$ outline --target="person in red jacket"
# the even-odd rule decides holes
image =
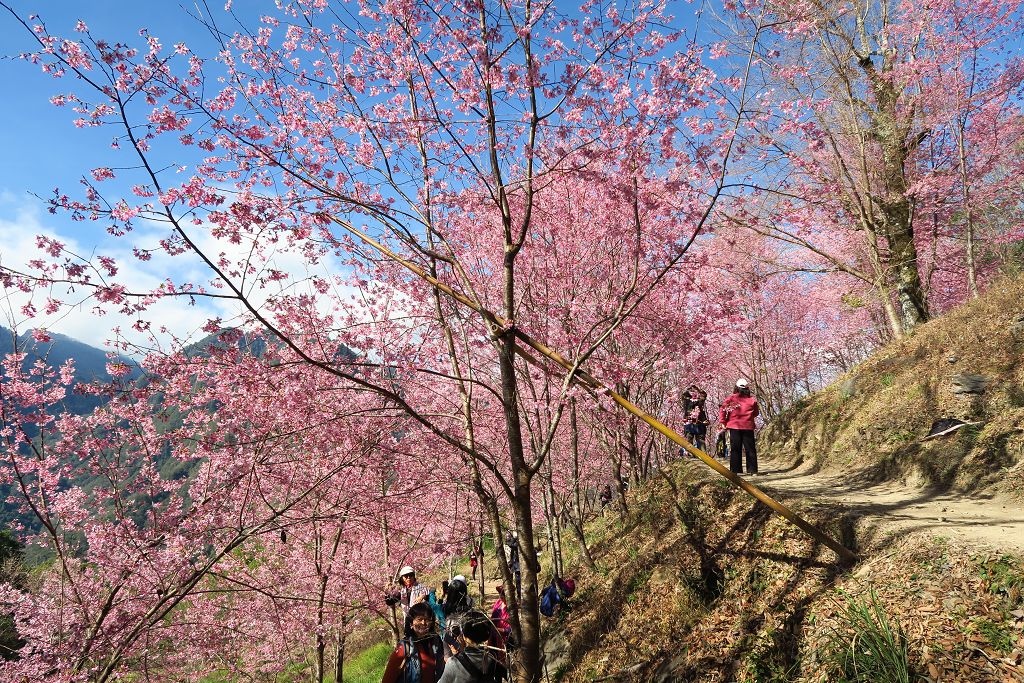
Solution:
[[[410,606],[405,622],[404,636],[388,659],[381,683],[437,683],[442,676],[445,666],[443,641],[438,633],[436,616],[428,603],[420,602]]]
[[[746,453],[746,468],[748,476],[758,474],[757,456],[754,433],[755,419],[759,414],[759,407],[756,399],[752,396],[748,381],[741,377],[736,383],[733,393],[722,403],[719,412],[720,426],[729,430],[730,444],[730,468],[732,472],[739,474],[743,473],[743,454]]]

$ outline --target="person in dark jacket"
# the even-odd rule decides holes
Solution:
[[[719,431],[716,438],[716,442],[715,455],[717,459],[724,460],[729,457],[728,430],[723,427]]]
[[[496,631],[487,616],[476,610],[466,613],[462,621],[460,633],[458,637],[459,647],[448,660],[439,683],[474,683],[478,681],[489,681],[502,679],[506,670],[501,655],[502,647],[487,644],[496,636]]]
[[[706,409],[706,393],[695,385],[691,385],[683,399],[684,421],[684,434],[691,443],[702,451],[706,451],[706,434],[709,421]]]
[[[444,666],[444,655],[442,642],[438,632],[436,619],[433,611],[428,604],[422,602],[411,605],[406,618],[404,632],[405,636],[389,657],[382,679],[382,683],[437,683],[443,674]]]
[[[759,414],[759,407],[756,399],[752,396],[748,381],[741,377],[736,383],[733,393],[721,404],[719,415],[721,426],[729,430],[730,441],[729,448],[731,471],[738,474],[743,473],[743,456],[746,455],[746,470],[748,475],[757,475],[758,467],[754,431],[756,418]]]

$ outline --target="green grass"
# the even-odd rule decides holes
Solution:
[[[389,656],[393,649],[391,645],[386,643],[382,643],[371,646],[345,663],[343,674],[343,683],[379,683]]]
[[[1004,596],[1011,609],[1024,603],[1024,573],[1018,562],[1008,556],[1003,556],[998,558],[979,561],[979,569],[982,577],[992,594]]]
[[[299,683],[310,679],[307,665],[302,662],[294,662],[286,665],[282,671],[273,678],[276,683]],[[240,683],[244,680],[251,680],[250,676],[240,674],[236,676],[226,670],[217,670],[208,674],[201,679],[201,683]],[[334,683],[333,674],[329,674],[326,680],[327,683]]]
[[[649,568],[637,573],[631,578],[627,588],[626,602],[632,604],[636,602],[639,597],[641,591],[647,584],[651,578],[652,572]]]
[[[822,655],[831,672],[829,680],[835,683],[910,683],[919,679],[911,669],[909,662],[909,649],[906,635],[898,622],[891,621],[878,600],[877,594],[872,589],[866,598],[855,598],[848,595],[840,613],[841,623],[829,633]]]
[[[1009,654],[1014,648],[1015,640],[1013,632],[1004,624],[994,622],[987,619],[979,619],[974,623],[974,627],[991,645],[996,650],[1002,654]]]

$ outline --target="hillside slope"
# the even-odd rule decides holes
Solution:
[[[842,567],[830,552],[693,460],[680,461],[632,494],[629,514],[597,521],[591,530],[598,571],[575,570],[581,590],[572,610],[548,622],[548,673],[554,681],[798,681],[899,680],[878,677],[856,678],[842,672],[842,637],[858,634],[861,652],[872,634],[887,633],[904,646],[911,681],[1024,681],[1024,563],[1011,544],[995,551],[970,536],[953,541],[942,524],[926,523],[913,528],[885,526],[885,515],[907,517],[906,509],[883,508],[871,524],[864,524],[864,510],[847,499],[851,489],[862,492],[881,482],[924,500],[1020,498],[1024,482],[1024,278],[1000,282],[986,296],[918,329],[914,334],[887,347],[824,390],[796,404],[761,432],[762,471],[773,473],[754,481],[861,556],[856,566]],[[973,423],[943,437],[922,440],[940,417]]]
[[[904,647],[912,681],[1024,681],[1024,564],[1013,556],[980,552],[970,545],[923,535],[863,534],[848,510],[839,504],[790,502],[797,513],[859,553],[862,560],[852,568],[839,565],[834,556],[797,529],[691,460],[679,463],[633,494],[629,515],[598,522],[592,530],[598,571],[576,570],[578,593],[569,611],[547,622],[547,670],[551,681],[754,682],[872,680],[900,680],[896,678],[853,678],[842,675],[840,638],[889,632]],[[855,623],[857,616],[866,614],[873,627]]]
[[[886,347],[823,390],[799,402],[767,425],[758,438],[763,452],[771,459],[816,471],[838,472],[872,481],[891,480],[943,490],[974,491],[997,490],[1019,496],[1024,489],[1024,331],[1024,277],[1001,280],[982,297],[920,327],[911,335]],[[935,419],[952,418],[974,423],[946,437],[923,441]]]

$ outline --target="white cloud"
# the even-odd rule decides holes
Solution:
[[[36,235],[45,235],[63,242],[70,251],[83,256],[100,253],[111,256],[118,262],[119,271],[115,279],[133,290],[144,291],[153,288],[181,265],[157,260],[143,264],[131,256],[129,244],[105,235],[92,224],[73,224],[74,234],[61,234],[47,224],[36,200],[18,202],[8,192],[0,195],[0,265],[24,272],[28,270],[28,261],[42,256],[36,245]],[[42,314],[48,293],[41,291],[30,294],[15,290],[0,290],[0,317],[5,325],[21,332],[34,328],[41,328],[67,335],[94,346],[101,347],[114,336],[114,328],[120,328],[130,339],[141,342],[145,337],[131,329],[136,320],[119,313],[98,314],[95,304],[81,288],[74,292],[65,284],[52,285],[50,296],[73,304],[52,315]],[[155,303],[148,317],[157,325],[165,325],[175,336],[188,337],[201,327],[208,318],[223,315],[224,307],[198,300],[196,306],[185,306],[182,301],[165,300]],[[28,319],[20,310],[31,300],[41,314],[34,318]],[[97,246],[92,242],[101,234],[109,238]]]
[[[80,256],[102,255],[114,258],[119,268],[113,279],[135,292],[152,291],[168,278],[177,283],[187,282],[206,286],[214,275],[194,253],[172,257],[157,248],[149,261],[142,262],[131,253],[132,246],[156,246],[160,238],[166,235],[166,227],[141,222],[129,238],[117,238],[107,235],[100,225],[88,222],[71,224],[71,229],[56,230],[51,223],[59,223],[61,216],[48,222],[37,199],[18,201],[10,192],[0,192],[0,265],[25,272],[31,259],[43,257],[36,244],[37,235],[44,235],[63,242],[68,250]],[[0,322],[21,332],[36,327],[67,335],[94,346],[101,347],[114,336],[115,328],[129,340],[148,346],[147,336],[132,329],[137,319],[115,312],[99,313],[95,303],[84,290],[74,291],[60,283],[51,288],[53,298],[72,303],[54,315],[42,314],[48,293],[41,291],[30,294],[16,290],[0,291]],[[210,318],[221,318],[227,325],[237,320],[242,307],[238,303],[198,296],[191,306],[188,298],[176,297],[156,301],[144,316],[163,343],[169,342],[171,336],[158,333],[161,326],[178,338],[196,340],[206,335],[201,328]],[[247,291],[255,305],[262,307],[270,296],[310,287],[307,280],[315,272],[322,276],[331,276],[331,272],[325,265],[311,270],[298,254],[270,252],[266,264],[291,274],[275,291],[248,286]],[[250,255],[249,246],[227,244],[216,240],[198,225],[194,237],[198,246],[214,257],[224,251],[232,261]],[[20,310],[31,300],[40,314],[30,320]]]
[[[44,257],[35,240],[41,234],[65,243],[66,249],[82,257],[108,256],[115,260],[119,270],[113,279],[133,292],[151,292],[168,278],[177,284],[189,282],[216,292],[228,292],[208,287],[214,273],[194,252],[173,257],[156,247],[149,261],[141,261],[132,254],[132,247],[155,248],[168,233],[165,225],[143,221],[137,222],[135,232],[121,239],[108,235],[101,224],[92,222],[69,223],[64,215],[49,216],[37,198],[20,199],[0,189],[0,266],[26,272],[29,260]],[[0,323],[21,333],[36,327],[63,334],[103,349],[118,329],[122,337],[142,348],[153,347],[148,335],[133,330],[137,319],[117,312],[100,313],[88,290],[69,291],[67,284],[53,285],[51,292],[38,291],[31,295],[20,291],[0,289]],[[410,313],[410,300],[384,285],[390,302],[385,311],[367,309],[362,293],[350,286],[334,284],[326,296],[315,293],[310,279],[316,275],[330,282],[345,273],[328,260],[312,267],[299,253],[264,246],[265,251],[257,266],[276,268],[290,276],[265,290],[254,286],[251,277],[244,287],[251,303],[264,311],[269,297],[303,293],[311,294],[324,314],[334,307],[344,307],[362,322],[369,322],[377,314],[401,321]],[[192,304],[187,297],[166,298],[153,303],[144,315],[161,348],[168,348],[173,336],[186,342],[199,340],[207,334],[202,329],[209,319],[220,318],[225,326],[236,324],[244,312],[239,302],[197,296]],[[191,240],[215,262],[222,251],[229,262],[235,263],[254,257],[251,243],[234,244],[214,238],[205,226],[189,226]],[[48,295],[70,304],[54,315],[43,314]],[[20,311],[30,299],[39,313],[30,320]]]

